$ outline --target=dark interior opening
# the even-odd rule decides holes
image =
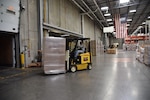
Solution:
[[[3,32],[0,32],[0,68],[7,67],[13,67],[13,62],[15,58],[13,56],[14,51],[12,50],[14,50],[13,47],[13,40],[14,36],[10,34],[7,34]]]

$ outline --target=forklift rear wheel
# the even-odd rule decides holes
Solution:
[[[77,69],[76,66],[72,66],[71,68],[71,72],[76,72]]]
[[[88,64],[88,69],[91,70],[92,69],[92,65],[90,64]]]

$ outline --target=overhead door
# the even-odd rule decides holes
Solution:
[[[13,67],[13,48],[12,50],[13,46],[13,36],[7,35],[0,35],[0,66],[4,67],[5,66],[9,67]]]
[[[20,0],[0,0],[0,68],[5,67],[16,67],[17,64],[18,66],[19,61],[17,57],[19,57],[19,44],[18,46],[19,41],[18,36],[19,38],[19,26],[20,10]]]

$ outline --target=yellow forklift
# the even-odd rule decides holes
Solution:
[[[69,68],[69,70],[72,72],[76,72],[78,70],[82,70],[87,69],[91,70],[92,68],[92,63],[91,59],[92,60],[90,48],[90,38],[81,38],[77,39],[67,39],[66,42],[66,48],[68,51],[68,55],[69,59],[68,57],[69,63],[68,62]],[[79,45],[81,45],[81,42],[83,47],[84,48],[80,48]]]

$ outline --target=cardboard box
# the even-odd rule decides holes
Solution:
[[[114,48],[112,49],[107,49],[107,54],[116,54],[116,49]]]

